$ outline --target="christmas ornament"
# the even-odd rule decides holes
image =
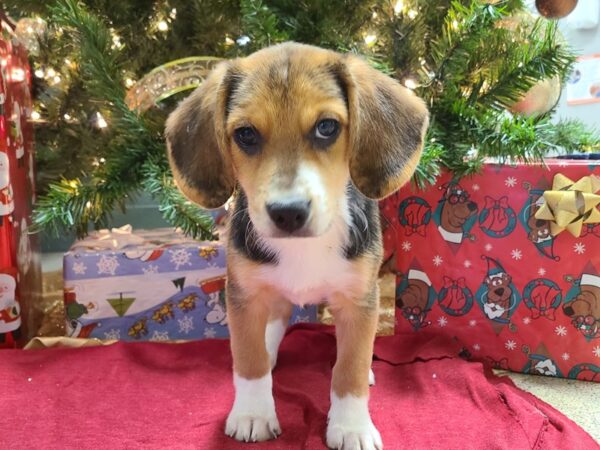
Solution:
[[[600,201],[600,195],[595,195],[600,188],[600,178],[593,175],[584,177],[576,182],[559,173],[554,176],[552,190],[544,192],[543,197],[545,202],[535,214],[536,218],[550,221],[550,229],[553,236],[566,229],[577,238],[581,235],[583,224],[600,222],[600,211],[595,207]]]
[[[541,15],[547,18],[552,19],[556,19],[565,17],[573,11],[577,5],[577,0],[536,0],[535,4],[538,11]]]
[[[142,113],[161,101],[183,91],[196,89],[210,72],[222,59],[213,57],[202,57],[192,57],[171,61],[152,70],[131,87],[126,96],[126,102],[130,109],[136,109]]]
[[[552,110],[559,100],[561,92],[561,87],[560,78],[557,76],[550,79],[540,81],[531,88],[520,100],[509,108],[512,113],[528,116],[536,116],[544,114]]]

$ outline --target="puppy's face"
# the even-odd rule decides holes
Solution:
[[[226,134],[229,144],[228,149],[236,178],[247,196],[249,215],[259,234],[269,237],[316,236],[325,232],[342,210],[346,187],[349,180],[348,111],[344,89],[336,78],[335,67],[329,52],[297,52],[291,55],[282,52],[274,57],[269,53],[260,53],[239,62],[237,68],[242,75],[232,95],[225,125]]]
[[[395,81],[371,68],[360,59],[309,46],[289,43],[264,49],[248,57],[225,63],[218,67],[196,92],[189,96],[168,119],[166,132],[170,162],[176,182],[185,195],[205,207],[218,207],[226,201],[237,184],[246,194],[250,219],[259,234],[266,237],[292,237],[317,236],[327,231],[337,217],[344,217],[347,187],[351,181],[362,193],[371,198],[382,198],[397,189],[410,178],[418,162],[428,121],[428,114],[423,102]]]

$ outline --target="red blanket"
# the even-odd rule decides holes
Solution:
[[[323,449],[329,398],[330,373],[335,357],[335,341],[330,328],[305,325],[292,328],[282,343],[278,365],[273,374],[276,407],[283,433],[278,440],[257,444],[240,444],[223,435],[224,422],[233,398],[230,355],[227,340],[208,340],[178,345],[152,343],[126,344],[75,349],[54,349],[30,351],[0,350],[0,448],[85,449],[109,448],[204,449]],[[371,414],[387,449],[583,449],[599,448],[593,439],[574,423],[542,401],[518,389],[509,380],[488,374],[479,363],[467,362],[457,357],[458,347],[452,343],[432,340],[424,341],[419,335],[380,337],[376,343],[374,369],[377,384],[371,390]]]

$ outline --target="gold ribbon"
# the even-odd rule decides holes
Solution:
[[[600,195],[595,194],[600,190],[600,178],[593,175],[584,177],[576,182],[559,173],[554,176],[552,190],[544,192],[543,197],[545,201],[535,215],[536,219],[549,220],[551,233],[554,237],[566,228],[575,238],[580,236],[583,224],[600,222],[600,212],[596,207],[600,202]]]

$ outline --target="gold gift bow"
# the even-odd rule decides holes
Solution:
[[[595,194],[600,188],[600,179],[594,175],[586,176],[576,182],[559,173],[554,176],[552,189],[544,192],[543,197],[545,201],[535,215],[536,219],[549,220],[551,234],[555,236],[566,229],[575,237],[580,237],[583,224],[600,222],[600,212],[596,207],[600,202],[600,195]]]

